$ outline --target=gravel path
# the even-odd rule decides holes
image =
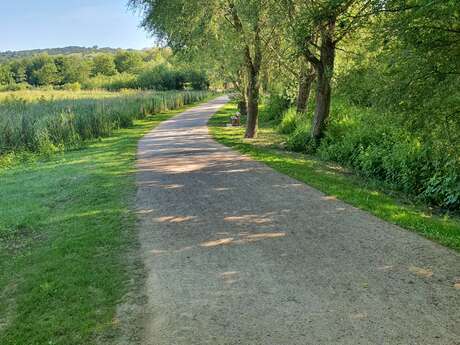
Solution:
[[[208,134],[207,119],[228,100],[222,97],[166,121],[140,140],[138,156],[138,185],[137,204],[143,257],[148,275],[145,290],[148,299],[144,313],[143,345],[237,345],[312,345],[357,344],[446,345],[460,344],[460,290],[454,286],[460,275],[460,255],[414,234],[387,223],[258,163],[217,143]]]

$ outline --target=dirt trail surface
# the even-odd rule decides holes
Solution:
[[[208,133],[206,125],[208,118],[228,100],[223,97],[192,109],[162,124],[141,140],[138,155],[138,191],[137,198],[142,254],[148,273],[146,288],[149,303],[145,306],[143,345],[237,345],[308,345],[358,344],[443,345],[460,344],[460,290],[454,286],[460,277],[460,255],[414,234],[387,223],[235,152],[215,142]]]

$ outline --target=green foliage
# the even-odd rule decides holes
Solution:
[[[190,69],[186,71],[185,72],[186,78],[186,82],[192,90],[205,90],[209,89],[210,85],[210,82],[208,77],[204,71],[201,71]]]
[[[24,82],[20,83],[15,83],[9,84],[2,86],[0,86],[0,91],[18,91],[30,89],[33,87],[29,84]]]
[[[143,62],[141,55],[135,52],[131,51],[119,51],[115,56],[114,60],[116,68],[119,73],[134,73],[138,71],[141,67]]]
[[[278,131],[282,134],[289,134],[293,133],[296,129],[298,124],[298,116],[296,111],[292,108],[291,108],[283,114],[282,119],[278,127]]]
[[[330,124],[325,137],[318,149],[318,155],[323,159],[335,161],[352,168],[361,175],[371,178],[380,180],[406,193],[415,195],[427,202],[447,208],[460,209],[460,180],[458,172],[460,171],[460,150],[447,147],[440,141],[425,141],[423,137],[403,127],[397,115],[392,113],[381,113],[374,110],[351,106],[345,102],[336,102],[333,108],[333,120]]]
[[[326,124],[327,131],[322,141],[313,143],[309,140],[309,124],[299,123],[293,113],[288,112],[284,115],[278,128],[281,133],[287,134],[286,147],[291,150],[316,153],[322,159],[334,161],[351,168],[361,176],[383,183],[432,205],[455,210],[460,209],[460,105],[459,22],[458,1],[440,2],[422,0],[412,2],[388,1],[383,12],[380,2],[371,10],[377,14],[363,26],[364,21],[347,33],[347,16],[338,15],[334,35],[343,32],[343,40],[338,42],[337,56],[333,78],[334,89],[331,114]],[[292,49],[299,48],[306,49],[304,40],[309,32],[325,29],[312,24],[332,18],[324,14],[335,12],[335,5],[340,13],[341,1],[318,1],[313,7],[307,2],[291,1],[291,9],[297,17],[290,17],[290,25],[286,26],[286,33],[296,41],[287,45]],[[299,86],[293,81],[292,64],[274,69],[277,78],[270,82],[270,88],[280,95],[289,94]],[[352,6],[347,10],[352,14],[357,14],[358,8]],[[310,48],[312,53],[319,54],[313,43]],[[282,71],[290,71],[287,79]],[[270,106],[273,95],[268,101],[268,110]],[[276,109],[273,114],[282,114]],[[282,15],[277,20],[284,21]]]
[[[54,56],[65,55],[88,55],[100,53],[110,53],[114,54],[119,50],[115,49],[106,47],[104,48],[100,48],[96,46],[91,47],[69,46],[68,47],[56,48],[36,49],[16,51],[10,51],[0,52],[0,63],[26,58],[42,54],[46,54]]]
[[[28,60],[23,59],[25,60],[18,60],[12,61],[9,65],[13,76],[14,82],[19,84],[27,82],[27,73],[28,67],[27,69]]]
[[[207,90],[209,86],[209,82],[205,73],[194,71],[189,71],[170,67],[164,64],[160,64],[150,69],[143,71],[138,75],[126,73],[121,73],[111,76],[98,75],[83,82],[83,88],[88,89],[104,89],[114,91],[126,89],[161,90],[159,91],[172,90],[182,90],[186,89],[201,90]]]
[[[91,67],[89,62],[80,57],[76,56],[59,56],[55,58],[55,63],[57,67],[58,73],[60,77],[60,81],[62,84],[81,83],[89,78],[90,72]]]
[[[282,118],[285,111],[290,107],[291,103],[290,99],[286,96],[278,94],[271,94],[265,102],[264,111],[263,115],[267,120],[272,121],[280,121]]]
[[[56,65],[53,63],[47,63],[32,72],[32,76],[33,84],[40,86],[57,84],[58,80],[58,71]]]
[[[144,89],[167,90],[182,90],[187,88],[195,90],[205,90],[209,88],[209,82],[205,73],[193,70],[189,70],[178,68],[173,68],[164,64],[160,64],[151,69],[140,74],[136,84],[138,88]]]
[[[122,73],[111,76],[98,75],[86,80],[82,84],[83,89],[104,89],[112,91],[115,91],[123,89],[137,88],[136,76],[131,74],[125,73]]]
[[[78,82],[73,82],[71,83],[67,83],[62,86],[62,89],[68,91],[74,91],[74,92],[82,90],[81,89],[81,84]]]
[[[376,109],[353,105],[341,98],[336,98],[332,106],[331,119],[324,139],[318,143],[312,141],[310,135],[311,119],[304,114],[297,114],[293,107],[284,113],[281,122],[277,128],[279,133],[287,135],[285,148],[292,151],[317,154],[321,159],[339,163],[352,169],[363,177],[381,181],[393,188],[415,196],[428,203],[450,209],[460,209],[460,147],[440,138],[436,140],[427,140],[427,136],[422,132],[417,132],[406,125],[403,117],[393,112],[381,112]],[[263,117],[264,122],[270,118]]]
[[[15,60],[0,64],[0,90],[16,90],[24,88],[24,83],[34,87],[50,87],[69,90],[78,83],[85,89],[104,89],[113,91],[125,89],[185,90],[183,89],[204,90],[208,89],[210,84],[208,76],[201,68],[196,68],[189,64],[183,64],[177,59],[172,59],[170,49],[157,49],[143,51],[132,51],[118,50],[116,54],[102,53],[87,56],[75,55],[63,55],[51,56],[43,54]]]
[[[460,208],[460,102],[460,65],[457,57],[460,51],[458,36],[459,22],[458,1],[440,2],[421,0],[412,4],[408,9],[381,16],[366,30],[356,34],[345,44],[348,49],[358,52],[359,58],[345,54],[339,60],[342,69],[337,78],[337,95],[349,101],[345,103],[339,101],[334,103],[341,108],[333,114],[326,138],[319,148],[319,153],[323,158],[333,160],[349,166],[364,176],[380,180],[432,204],[452,209]]]
[[[37,100],[28,101],[14,97],[6,98],[0,105],[0,155],[10,152],[25,150],[44,153],[64,149],[77,147],[87,140],[110,136],[115,129],[131,127],[133,120],[147,115],[178,108],[190,103],[202,100],[208,96],[207,92],[194,91],[184,92],[150,92],[115,95],[104,98],[58,100],[41,98]]]
[[[8,85],[13,83],[14,82],[13,73],[10,66],[5,64],[6,65],[0,65],[0,85]]]
[[[138,86],[143,89],[170,90],[180,90],[184,88],[186,82],[186,78],[185,74],[180,71],[171,68],[162,64],[157,66],[152,69],[144,72],[139,75],[138,82]]]
[[[311,138],[310,131],[310,125],[306,123],[297,124],[295,129],[288,137],[286,141],[286,148],[291,151],[298,152],[310,153],[314,151],[315,146]]]
[[[92,62],[92,75],[98,76],[96,75],[112,76],[116,74],[117,72],[115,61],[113,55],[107,54],[99,54],[94,57],[94,58]]]

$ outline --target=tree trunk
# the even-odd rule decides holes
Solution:
[[[323,136],[327,120],[329,116],[330,109],[331,93],[331,89],[330,80],[327,75],[323,68],[318,68],[317,73],[316,105],[313,120],[312,126],[311,133],[312,138],[316,141],[320,140]]]
[[[320,61],[315,66],[317,77],[316,104],[311,131],[311,136],[313,140],[317,142],[324,136],[324,132],[330,112],[331,96],[332,87],[331,84],[334,68],[335,52],[335,44],[333,40],[333,35],[335,24],[334,20],[329,23],[328,31],[322,33],[322,40],[320,52]]]
[[[239,111],[241,115],[246,116],[247,114],[247,101],[246,92],[243,90],[241,93],[240,97],[241,97],[239,101],[238,102],[238,111]]]
[[[301,69],[299,79],[299,86],[296,106],[297,110],[297,113],[307,113],[308,102],[310,95],[311,91],[311,87],[315,76],[314,70],[309,63],[307,65],[304,61],[301,65]]]
[[[254,138],[256,135],[258,123],[258,115],[259,93],[259,87],[260,89],[258,78],[259,80],[258,72],[252,68],[249,68],[249,77],[247,91],[247,124],[246,129],[245,138]]]
[[[247,125],[246,127],[245,138],[253,138],[257,135],[258,119],[258,112],[260,85],[260,74],[262,62],[262,49],[259,29],[258,25],[255,29],[254,46],[254,56],[252,59],[249,47],[250,46],[246,45],[245,56],[247,75]]]
[[[259,100],[260,82],[259,77],[262,64],[262,40],[260,34],[260,18],[258,17],[254,27],[254,39],[252,43],[246,42],[244,49],[244,60],[247,76],[247,120],[245,138],[254,138],[256,134],[258,123],[258,108]],[[236,30],[241,36],[243,39],[245,36],[243,26],[233,3],[229,1],[229,9],[231,12],[233,19],[233,24]],[[253,55],[251,55],[251,50],[249,44],[253,44]]]
[[[240,100],[238,103],[238,110],[239,112],[242,116],[246,116],[247,114],[247,102],[244,100]]]

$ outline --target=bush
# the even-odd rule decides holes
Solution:
[[[263,115],[268,121],[280,121],[285,111],[289,109],[291,103],[290,99],[286,96],[275,94],[269,96],[265,103],[266,103],[264,108]]]
[[[0,87],[0,91],[21,91],[26,90],[34,88],[33,87],[27,83],[23,82],[25,83],[14,83],[6,85],[4,85]]]
[[[298,115],[295,109],[291,108],[282,115],[282,119],[278,127],[278,131],[282,134],[290,134],[294,132],[297,127],[298,121]]]
[[[316,146],[311,137],[311,127],[307,122],[303,122],[298,124],[294,132],[289,135],[286,142],[286,149],[297,152],[312,153],[316,150]]]
[[[111,76],[98,75],[89,79],[85,81],[82,85],[84,89],[105,89],[111,91],[117,91],[123,89],[134,88],[138,88],[136,76],[128,73],[122,73]]]
[[[79,82],[76,82],[72,83],[68,83],[63,85],[62,88],[63,90],[70,91],[80,91],[81,89],[81,84]]]
[[[208,90],[210,85],[209,79],[208,78],[204,72],[202,72],[191,70],[192,71],[188,71],[186,76],[187,82],[193,90]]]
[[[460,185],[459,166],[455,167],[455,164],[450,163],[442,170],[435,173],[427,182],[422,195],[425,199],[434,204],[438,204],[451,209],[460,209]]]
[[[460,153],[458,147],[448,146],[441,141],[428,140],[421,135],[405,127],[401,122],[402,117],[392,113],[383,113],[360,107],[352,106],[340,100],[334,104],[330,123],[324,139],[320,143],[317,153],[322,159],[334,161],[347,166],[351,168],[359,174],[385,182],[397,189],[416,196],[432,204],[451,209],[460,209]],[[308,151],[310,147],[302,137],[302,129],[298,128],[289,139],[288,146],[294,150]]]
[[[186,89],[201,90],[207,90],[209,87],[209,80],[205,73],[193,70],[185,70],[172,68],[164,64],[155,66],[155,67],[140,74],[137,80],[137,87],[143,89],[166,90],[182,90]]]

